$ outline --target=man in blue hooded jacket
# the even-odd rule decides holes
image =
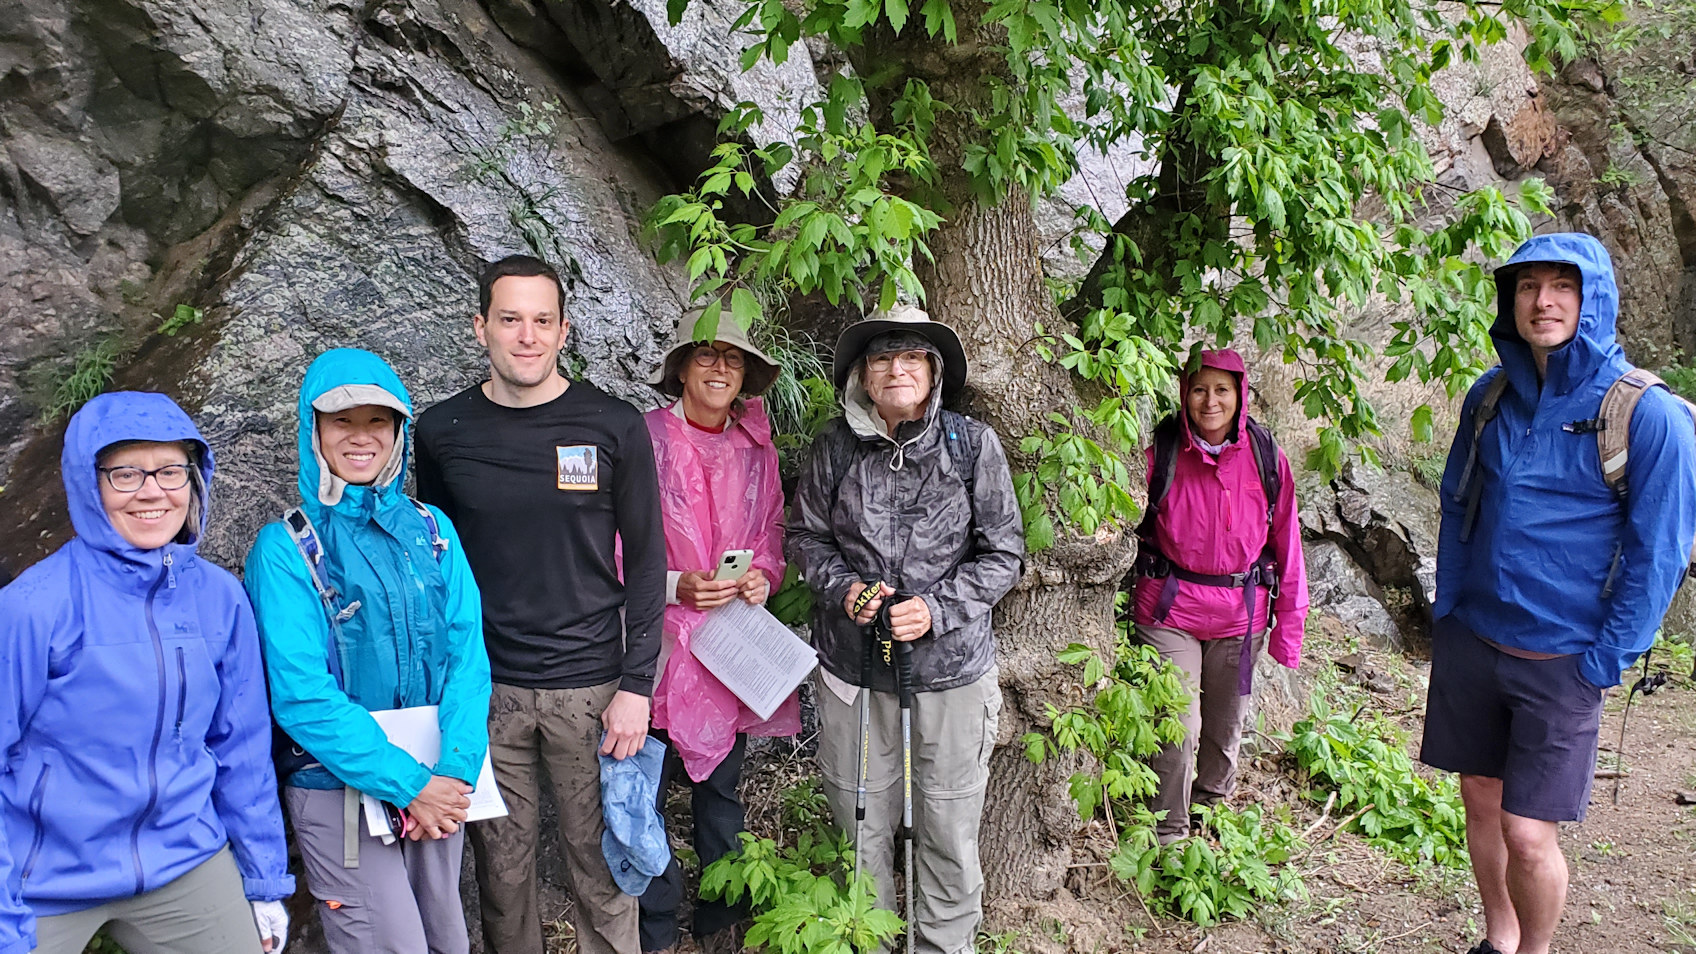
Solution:
[[[1471,954],[1545,954],[1560,918],[1569,876],[1558,842],[1558,822],[1582,820],[1588,803],[1604,691],[1649,647],[1685,570],[1696,525],[1696,435],[1690,415],[1674,395],[1653,387],[1643,394],[1631,418],[1625,496],[1603,481],[1596,432],[1603,395],[1631,367],[1614,338],[1619,298],[1608,251],[1589,234],[1563,233],[1533,237],[1497,272],[1498,318],[1490,332],[1502,364],[1475,383],[1465,402],[1443,479],[1432,667],[1422,761],[1460,774],[1471,860],[1485,912],[1486,936]],[[1508,376],[1495,410],[1473,446],[1478,410],[1496,375]]]

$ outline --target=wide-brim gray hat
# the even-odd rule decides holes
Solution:
[[[834,355],[834,384],[839,391],[844,388],[852,370],[864,355],[866,347],[876,336],[889,332],[909,332],[918,334],[935,346],[942,363],[942,390],[944,400],[952,400],[964,386],[967,376],[967,363],[962,343],[953,329],[930,318],[927,313],[915,306],[899,304],[886,311],[876,311],[870,317],[846,328],[838,338]]]
[[[670,397],[680,397],[682,393],[680,365],[698,345],[719,342],[731,345],[742,351],[746,358],[742,388],[743,393],[755,396],[764,394],[782,370],[778,364],[749,341],[745,332],[727,312],[721,314],[716,331],[711,339],[696,337],[696,324],[705,311],[705,305],[686,310],[680,317],[671,348],[664,357],[659,367],[650,377],[648,383]]]

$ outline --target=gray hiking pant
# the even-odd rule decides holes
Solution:
[[[1001,705],[997,668],[992,668],[975,683],[949,690],[915,693],[911,717],[915,885],[909,885],[908,918],[916,924],[916,950],[925,954],[959,954],[971,951],[982,916],[983,878],[979,862],[978,833]],[[867,803],[860,854],[863,869],[875,879],[879,907],[896,910],[896,833],[901,828],[903,807],[901,722],[898,698],[894,693],[872,692]],[[852,838],[856,828],[855,807],[860,752],[858,703],[846,703],[815,675],[820,731],[818,761],[826,795],[838,825]]]
[[[576,949],[580,954],[639,954],[638,899],[622,892],[612,878],[602,848],[603,819],[598,752],[603,732],[600,716],[618,690],[618,681],[581,689],[530,689],[494,683],[490,701],[489,732],[491,763],[509,815],[470,824],[486,949],[491,954],[545,954],[537,887],[540,781],[537,769],[545,771],[556,802],[569,891],[574,901]]]
[[[464,829],[445,839],[413,841],[401,837],[388,846],[367,831],[361,810],[358,867],[344,868],[344,790],[318,790],[286,786],[284,800],[303,859],[307,881],[331,954],[465,954],[468,950],[468,936],[459,889]]]
[[[133,897],[112,901],[80,911],[37,919],[37,954],[80,954],[103,925],[128,954],[258,954],[262,949],[251,906],[243,892],[242,880],[228,846],[207,860],[166,885]]]
[[[1152,811],[1167,813],[1155,830],[1162,845],[1189,834],[1190,805],[1214,805],[1226,799],[1235,791],[1243,720],[1248,698],[1239,694],[1240,663],[1245,637],[1199,640],[1181,630],[1167,627],[1137,624],[1136,639],[1152,647],[1181,670],[1191,697],[1188,709],[1179,716],[1186,734],[1181,744],[1165,746],[1149,763],[1161,781],[1159,792],[1149,806]]]

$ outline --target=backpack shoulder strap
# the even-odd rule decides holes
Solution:
[[[1507,372],[1498,365],[1494,375],[1486,385],[1478,405],[1474,408],[1471,420],[1473,435],[1464,467],[1455,491],[1454,500],[1467,506],[1459,537],[1461,543],[1469,542],[1482,492],[1482,483],[1475,484],[1479,447],[1484,430],[1497,413],[1500,401],[1509,384]]]
[[[433,511],[426,505],[414,498],[408,497],[409,501],[421,517],[426,527],[430,540],[431,548],[437,562],[441,562],[449,547],[449,543],[440,530],[439,522]]]
[[[957,475],[961,477],[969,497],[975,500],[975,470],[977,459],[977,437],[975,429],[979,424],[967,416],[942,408],[938,419],[944,429],[951,459],[955,462]]]
[[[1165,497],[1169,491],[1174,478],[1179,439],[1181,430],[1176,413],[1165,418],[1155,427],[1153,435],[1154,458],[1144,513],[1136,532],[1139,537],[1152,538],[1155,522]]]
[[[828,464],[827,477],[829,482],[831,503],[833,508],[841,484],[853,460],[857,438],[842,418],[836,418],[824,427],[815,442],[814,454],[824,454]]]
[[[1667,388],[1664,381],[1653,373],[1642,369],[1633,368],[1615,381],[1604,395],[1598,415],[1597,441],[1604,483],[1620,498],[1627,497],[1626,469],[1629,453],[1630,424],[1637,404],[1648,389],[1655,387]]]
[[[1246,424],[1261,483],[1267,500],[1267,520],[1270,527],[1277,502],[1281,494],[1281,477],[1278,466],[1278,445],[1270,430],[1252,417],[1247,417]]]
[[[325,609],[330,629],[330,643],[327,654],[330,671],[338,687],[344,686],[339,647],[341,642],[341,623],[352,616],[360,607],[358,600],[344,608],[340,604],[340,595],[336,589],[327,583],[323,575],[324,553],[320,538],[309,517],[299,508],[292,508],[283,514],[283,523],[298,552],[306,565],[311,582]]]

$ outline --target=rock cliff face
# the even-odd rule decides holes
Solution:
[[[804,47],[784,66],[741,75],[725,6],[697,2],[676,29],[667,24],[663,2],[344,2],[329,0],[6,0],[0,4],[0,419],[0,558],[21,568],[56,546],[64,531],[52,426],[36,426],[80,363],[115,361],[115,386],[164,389],[190,406],[220,454],[222,502],[206,551],[224,565],[238,564],[247,540],[293,494],[293,391],[306,362],[323,348],[365,346],[390,359],[424,405],[478,379],[483,366],[470,332],[477,268],[502,254],[527,250],[562,265],[567,276],[573,370],[639,404],[652,401],[643,381],[688,291],[675,270],[659,267],[639,242],[640,216],[657,196],[692,178],[710,149],[717,116],[741,99],[761,102],[768,118],[755,137],[780,138],[817,87]],[[168,337],[154,331],[181,304],[203,309],[203,320]]]

